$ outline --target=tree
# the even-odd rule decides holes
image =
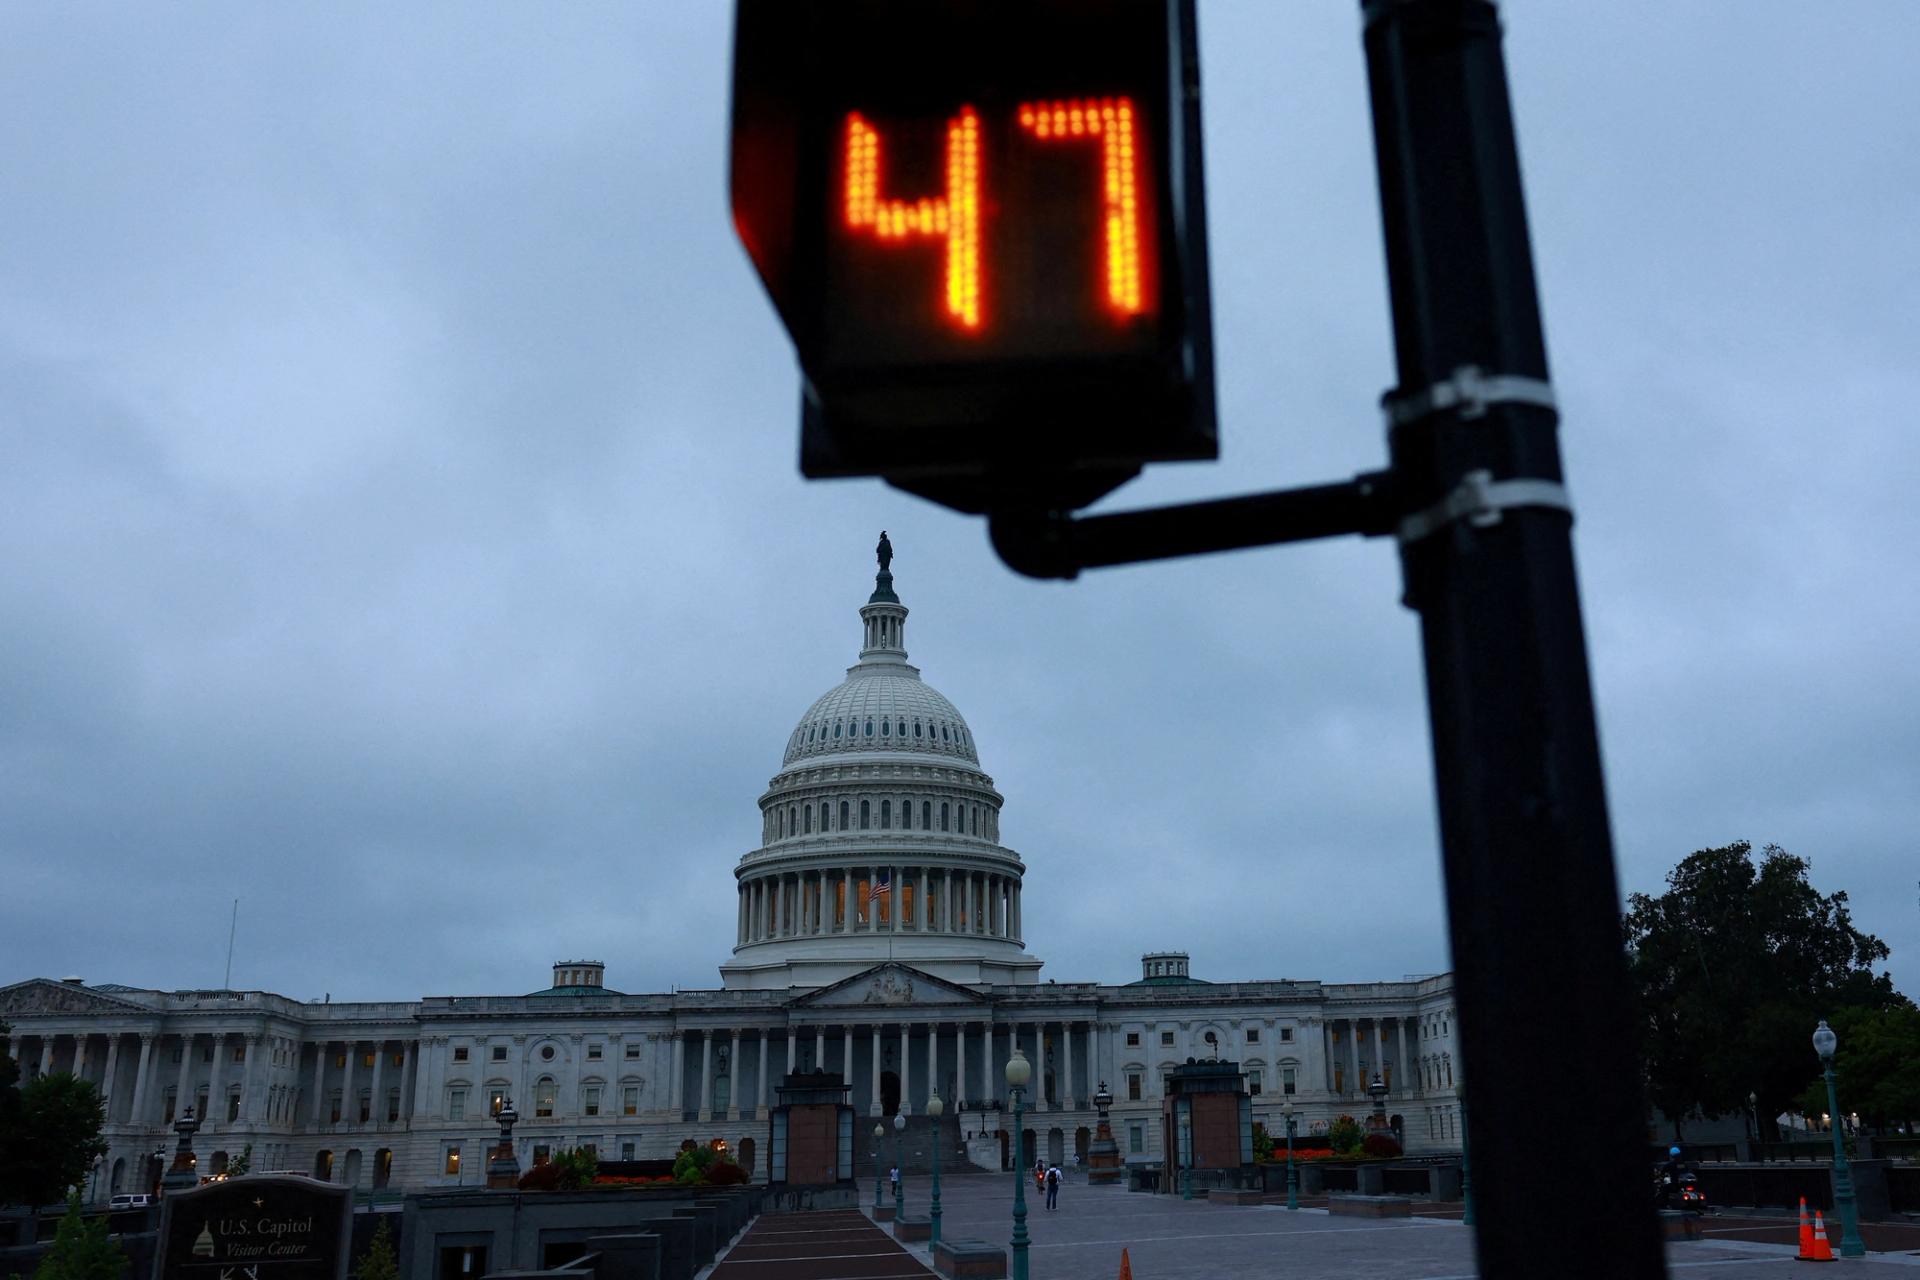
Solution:
[[[1819,1018],[1833,1020],[1844,1009],[1886,1009],[1902,1001],[1887,974],[1871,970],[1891,953],[1884,942],[1853,927],[1844,891],[1822,896],[1808,881],[1809,862],[1771,844],[1762,849],[1757,865],[1747,841],[1691,854],[1667,876],[1668,891],[1658,897],[1633,893],[1623,924],[1638,1001],[1649,1099],[1673,1122],[1678,1139],[1684,1118],[1739,1113],[1754,1094],[1764,1135],[1777,1136],[1773,1116],[1795,1104],[1820,1067],[1809,1040]]]
[[[392,1245],[389,1223],[383,1216],[369,1241],[367,1249],[362,1253],[353,1274],[353,1280],[399,1280],[400,1272]]]
[[[248,1143],[237,1157],[231,1158],[225,1172],[231,1177],[238,1177],[249,1173],[251,1169],[252,1145]]]
[[[0,1132],[0,1202],[36,1209],[41,1205],[57,1202],[86,1179],[96,1159],[106,1155],[107,1143],[99,1136],[104,1120],[104,1104],[94,1084],[67,1073],[48,1073],[20,1088],[17,1112],[12,1123]]]
[[[33,1280],[119,1280],[127,1266],[127,1259],[119,1243],[110,1237],[105,1217],[89,1219],[84,1216],[79,1196],[76,1192],[68,1197],[66,1214],[60,1220],[54,1240],[35,1271]]]
[[[1920,1119],[1920,1010],[1904,998],[1890,1007],[1877,1009],[1843,1008],[1828,1020],[1838,1040],[1834,1063],[1837,1093],[1843,1111],[1859,1117],[1862,1127],[1875,1132],[1907,1126]],[[1813,1082],[1805,1093],[1806,1114],[1821,1115],[1830,1108],[1823,1080]]]

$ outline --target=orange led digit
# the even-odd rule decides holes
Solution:
[[[844,170],[845,189],[844,214],[848,230],[870,230],[884,243],[932,236],[946,240],[945,309],[964,330],[978,331],[982,326],[981,183],[981,131],[977,113],[968,105],[948,123],[946,142],[946,193],[939,197],[923,197],[913,200],[882,198],[880,133],[856,112],[846,118]]]
[[[1043,141],[1099,137],[1102,168],[1102,221],[1105,238],[1106,295],[1109,306],[1121,316],[1136,316],[1144,311],[1139,213],[1139,171],[1138,124],[1131,98],[1076,99],[1024,104],[1017,109],[1020,125]]]

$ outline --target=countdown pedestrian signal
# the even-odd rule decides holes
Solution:
[[[797,348],[803,379],[801,468],[809,477],[875,475],[961,509],[1084,506],[1153,462],[1216,457],[1193,0],[738,0],[731,180],[735,226]]]

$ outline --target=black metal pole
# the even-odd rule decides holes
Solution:
[[[1586,1277],[1627,1280],[1665,1275],[1660,1239],[1645,1200],[1645,1123],[1610,837],[1546,361],[1495,5],[1485,0],[1362,0],[1399,383],[1389,400],[1394,478],[1409,512],[1428,512],[1400,529],[1407,601],[1421,616],[1473,1167],[1479,1269],[1484,1277]],[[1592,1117],[1577,1139],[1580,1177],[1550,1204],[1540,1202],[1537,1087],[1542,1073]]]

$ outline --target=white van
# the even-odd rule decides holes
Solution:
[[[110,1211],[150,1207],[154,1199],[150,1194],[115,1194],[110,1200],[108,1207]]]

